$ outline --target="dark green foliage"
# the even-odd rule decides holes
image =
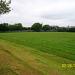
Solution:
[[[75,27],[73,26],[69,27],[65,27],[53,26],[45,25],[41,26],[43,25],[39,23],[35,23],[30,27],[23,27],[21,23],[18,23],[11,25],[7,23],[3,23],[1,24],[0,25],[0,32],[5,32],[10,31],[8,32],[15,31],[21,31],[19,32],[23,31],[28,32],[34,32],[32,31],[37,32],[75,32]]]
[[[18,30],[22,30],[22,24],[20,23],[18,23],[14,25],[17,31]]]
[[[0,30],[1,32],[12,31],[22,31],[23,28],[21,23],[13,24],[15,25],[10,25],[7,23],[2,23],[4,24],[0,24]]]
[[[45,31],[50,31],[51,29],[52,28],[48,25],[44,25],[42,29]]]
[[[0,31],[3,32],[8,31],[9,27],[8,29],[8,23],[2,23],[4,24],[0,24]]]
[[[1,0],[0,1],[0,15],[3,14],[4,14],[10,11],[10,9],[9,5],[11,2],[12,1],[6,2],[6,0],[5,1]]]
[[[33,31],[40,32],[42,29],[42,24],[38,23],[34,23],[31,28]]]
[[[9,25],[9,31],[21,31],[22,29],[23,28],[21,23],[17,23],[13,25]]]
[[[75,27],[71,27],[70,29],[69,27],[69,32],[75,32]]]
[[[55,31],[54,32],[58,31],[58,28],[60,27],[56,26],[51,26],[51,31]]]
[[[58,32],[67,32],[68,30],[68,28],[64,27],[60,27],[56,30],[58,30]]]

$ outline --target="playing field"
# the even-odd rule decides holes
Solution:
[[[75,33],[57,32],[20,32],[16,33],[17,32],[13,33],[0,33],[0,75],[75,75]]]

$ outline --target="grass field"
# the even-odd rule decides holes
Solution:
[[[68,33],[64,32],[66,33],[60,32],[21,32],[19,33],[0,33],[0,75],[75,75],[75,33]],[[64,65],[66,66],[61,66]]]

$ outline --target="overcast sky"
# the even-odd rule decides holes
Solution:
[[[12,9],[10,13],[9,14],[5,14],[0,16],[0,23],[7,22],[11,24],[15,23],[19,23],[18,22],[23,24],[23,26],[31,26],[33,23],[38,22],[45,24],[55,25],[64,26],[72,25],[75,26],[75,0],[11,0],[11,9]]]

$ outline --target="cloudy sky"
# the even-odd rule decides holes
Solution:
[[[15,23],[19,23],[18,22],[23,24],[23,26],[31,26],[33,23],[38,22],[45,24],[55,25],[64,26],[73,25],[74,27],[75,23],[75,0],[11,0],[12,2],[10,6],[11,6],[11,12],[9,14],[5,14],[0,16],[0,23],[7,22],[11,24]]]

